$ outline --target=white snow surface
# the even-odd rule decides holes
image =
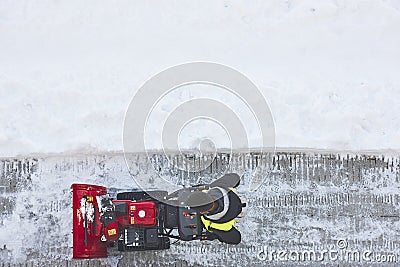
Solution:
[[[166,68],[185,62],[208,61],[228,65],[247,75],[260,89],[269,103],[275,120],[277,147],[334,149],[345,150],[400,149],[400,56],[400,4],[397,0],[255,1],[250,3],[243,1],[101,1],[22,1],[2,0],[0,7],[0,156],[15,156],[20,154],[91,150],[108,151],[121,151],[124,114],[135,92],[147,79]],[[191,143],[183,138],[182,143]]]

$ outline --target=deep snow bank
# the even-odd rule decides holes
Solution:
[[[194,60],[214,61],[234,67],[248,76],[258,85],[270,104],[276,123],[277,146],[340,149],[400,149],[399,88],[400,7],[397,1],[384,0],[352,1],[277,1],[271,2],[259,1],[250,5],[242,1],[233,3],[221,2],[211,5],[195,2],[118,1],[99,4],[95,1],[29,1],[28,2],[0,1],[0,111],[0,157],[35,152],[61,152],[71,150],[94,149],[102,151],[122,151],[122,125],[125,111],[133,94],[141,84],[154,74],[169,66]]]

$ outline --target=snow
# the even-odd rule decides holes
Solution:
[[[185,62],[200,61],[216,62],[233,67],[248,76],[260,89],[269,103],[275,120],[277,146],[283,148],[311,148],[345,150],[400,150],[400,144],[400,102],[399,97],[400,71],[400,6],[397,1],[372,0],[292,1],[257,1],[250,4],[240,1],[230,2],[222,1],[206,4],[202,1],[161,1],[117,1],[99,3],[95,1],[0,1],[0,130],[0,156],[6,157],[32,153],[48,153],[70,151],[121,151],[124,114],[136,90],[148,79],[165,68]],[[193,139],[211,135],[213,131],[207,132],[208,125],[201,133],[188,131],[181,141],[184,146],[190,146]],[[225,137],[221,134],[217,144]],[[157,149],[159,144],[149,144]]]
[[[145,81],[168,67],[187,62],[198,61],[219,62],[242,72],[256,84],[267,100],[274,117],[277,147],[285,151],[323,150],[352,151],[358,156],[359,151],[374,150],[386,155],[388,150],[400,152],[400,74],[400,4],[397,0],[254,1],[250,4],[243,1],[215,1],[208,3],[197,1],[112,1],[99,3],[93,0],[84,1],[22,1],[2,0],[0,6],[0,158],[39,153],[40,169],[29,176],[18,176],[19,182],[31,180],[10,194],[6,185],[1,196],[16,201],[12,212],[1,216],[0,244],[8,245],[0,253],[0,260],[21,262],[36,257],[70,258],[71,233],[70,185],[74,182],[84,182],[127,189],[134,186],[121,154],[107,153],[123,151],[122,138],[124,116],[133,95]],[[354,183],[356,173],[348,180],[340,172],[344,165],[335,167],[338,178],[335,183],[314,185],[304,177],[288,181],[274,176],[251,196],[258,206],[253,206],[242,226],[245,245],[262,245],[277,241],[279,246],[290,240],[321,242],[341,236],[362,240],[373,240],[388,237],[396,240],[400,224],[382,220],[378,212],[388,207],[372,197],[398,196],[398,171],[384,169],[367,174],[370,167],[362,167],[364,180]],[[371,204],[361,205],[360,212],[375,212],[373,218],[362,220],[361,229],[354,230],[348,218],[338,219],[340,210],[334,210],[334,219],[329,218],[331,205],[320,206],[321,219],[300,216],[310,205],[267,208],[277,213],[265,213],[267,207],[263,204],[289,194],[337,194],[350,191],[356,197],[371,193]],[[247,127],[250,144],[256,147],[259,138],[250,114],[240,101],[216,88],[190,86],[174,91],[159,102],[148,125],[150,134],[146,141],[147,148],[160,149],[159,128],[166,115],[182,103],[206,96],[228,105]],[[209,122],[197,120],[181,131],[179,137],[180,148],[193,148],[200,144],[208,148],[230,146],[226,132]],[[207,259],[200,256],[208,250],[218,260],[225,257],[229,247],[197,243],[174,246],[173,250],[156,254],[165,262],[184,259],[188,253],[194,254],[188,261],[206,264]],[[137,175],[146,182],[154,178],[148,162],[136,161]],[[108,264],[113,266],[126,259],[111,254]],[[225,261],[242,260],[239,252]],[[323,238],[313,226],[326,229]],[[53,153],[66,153],[66,157],[48,157]],[[97,156],[79,158],[90,152],[96,152]],[[2,179],[11,179],[5,167]],[[344,208],[353,211],[352,203],[347,203]],[[250,261],[257,256],[246,253]],[[243,186],[238,192],[248,193]]]
[[[251,179],[251,166],[244,162],[234,164],[237,173],[245,175],[236,192],[248,200],[249,206],[246,217],[237,224],[244,240],[231,260],[247,260],[241,265],[248,266],[249,262],[256,260],[256,253],[245,249],[257,249],[265,245],[275,248],[282,248],[286,243],[289,249],[297,249],[304,246],[316,244],[327,246],[336,239],[345,237],[351,244],[351,248],[356,242],[375,242],[381,245],[385,238],[397,243],[400,224],[398,219],[400,198],[399,191],[399,157],[372,160],[367,157],[332,157],[335,155],[309,155],[302,153],[289,153],[280,155],[263,184],[256,192],[250,192],[247,188]],[[14,200],[15,206],[10,213],[0,214],[0,247],[6,246],[6,256],[0,249],[0,261],[21,263],[36,259],[66,260],[71,258],[72,237],[71,233],[72,215],[70,186],[74,183],[86,183],[103,185],[109,188],[119,188],[126,191],[136,186],[125,165],[123,154],[115,155],[79,156],[56,156],[36,159],[32,164],[25,158],[20,165],[15,163],[15,176],[9,171],[1,169],[6,160],[0,162],[0,174],[7,177],[0,176],[1,181],[6,179],[17,180],[17,190],[0,195]],[[166,264],[186,260],[188,252],[193,256],[188,260],[192,263],[220,266],[223,259],[234,247],[226,246],[216,242],[181,242],[173,245],[169,251],[151,252],[149,262],[154,262],[160,259]],[[136,158],[138,176],[154,179],[158,176],[148,162],[145,153]],[[203,175],[217,177],[227,169],[220,163],[213,168],[213,173]],[[107,266],[114,266],[113,262],[124,261],[129,262],[129,255],[137,255],[126,253],[122,258],[111,257]],[[397,245],[392,251],[400,256],[400,251]],[[139,257],[137,265],[146,262],[144,258]],[[26,165],[34,165],[28,172],[22,163]],[[117,252],[110,251],[109,255],[114,257]],[[8,159],[8,164],[19,161]],[[163,168],[168,170],[168,165],[165,161]],[[204,258],[205,252],[209,257]]]

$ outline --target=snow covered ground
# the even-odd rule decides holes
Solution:
[[[320,266],[324,264],[339,264],[343,266],[361,266],[379,261],[387,266],[400,263],[400,207],[399,183],[400,179],[400,158],[394,157],[297,153],[278,153],[274,158],[270,174],[266,176],[264,184],[255,193],[245,190],[257,161],[261,168],[264,163],[258,155],[235,154],[235,164],[229,166],[230,170],[245,175],[237,192],[249,199],[248,215],[237,225],[242,234],[242,243],[236,246],[207,241],[179,242],[171,246],[171,250],[127,253],[122,254],[109,249],[110,258],[100,261],[71,261],[71,247],[72,243],[71,226],[72,218],[70,185],[75,182],[85,182],[126,189],[132,188],[134,184],[126,168],[123,154],[105,155],[58,156],[38,158],[8,159],[0,160],[0,185],[5,191],[0,193],[0,263],[24,263],[30,266],[117,266],[123,267],[130,266]],[[152,166],[146,164],[147,156],[143,154],[134,158],[137,163],[137,177],[157,178]],[[201,175],[206,177],[219,175],[227,166],[222,157],[218,157],[218,162]],[[300,253],[312,250],[322,259],[309,259],[287,258],[289,250]],[[320,253],[325,250],[339,251],[338,257],[329,258],[327,254],[321,258]],[[279,259],[271,254],[278,250],[285,250],[286,258]],[[361,258],[348,258],[354,252],[360,253]],[[181,178],[181,173],[177,172],[171,178]],[[361,256],[368,251],[372,253],[366,258]],[[161,169],[168,169],[166,164]]]
[[[206,4],[202,1],[112,1],[99,3],[95,1],[18,1],[2,0],[0,6],[0,156],[14,156],[19,154],[76,151],[121,151],[124,113],[135,91],[151,76],[170,66],[191,61],[210,61],[228,65],[244,73],[258,85],[270,105],[276,124],[276,143],[278,147],[340,149],[339,150],[400,149],[400,101],[397,96],[400,92],[400,3],[394,0],[270,1],[257,1],[250,4],[243,1],[219,1]]]
[[[257,253],[266,245],[271,249],[322,249],[336,247],[343,240],[349,249],[370,250],[382,255],[395,255],[400,259],[399,193],[400,111],[400,2],[395,0],[257,1],[135,1],[125,0],[101,2],[93,0],[83,1],[23,1],[1,0],[0,5],[0,177],[0,263],[48,260],[47,265],[71,266],[71,236],[70,183],[86,182],[124,188],[135,187],[121,153],[123,149],[122,138],[124,116],[132,97],[142,84],[154,75],[171,66],[191,61],[208,61],[227,65],[243,73],[255,83],[268,101],[275,122],[276,145],[283,151],[275,162],[267,182],[254,193],[241,189],[251,200],[251,209],[242,228],[244,242],[237,248],[206,243],[179,243],[167,252],[129,254],[123,258],[111,257],[109,262],[92,262],[90,266],[124,266],[157,264],[190,266],[210,264],[223,265],[263,266],[267,263],[278,266],[283,263],[259,259]],[[180,103],[207,95],[231,106],[237,115],[246,117],[239,100],[218,91],[198,88],[183,88],[165,97],[159,108],[161,113]],[[207,122],[196,122],[194,129],[183,130],[180,142],[184,148],[193,148],[193,141],[212,136],[215,144],[225,144],[227,137]],[[151,165],[141,159],[137,161],[137,175],[142,178],[155,177]],[[251,168],[242,166],[244,160],[236,162],[230,166],[240,172]],[[307,153],[306,151],[338,151],[338,155]],[[156,115],[150,122],[150,127],[156,127],[161,123]],[[149,148],[160,149],[160,145],[149,138]],[[360,151],[375,150],[372,157],[363,156]],[[180,180],[179,172],[171,172],[170,178]],[[251,140],[260,137],[250,131],[247,137]],[[211,256],[207,259],[201,255],[206,252]],[[347,157],[347,149],[355,152]]]

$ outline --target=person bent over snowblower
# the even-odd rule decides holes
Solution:
[[[230,173],[232,174],[227,174],[210,184],[207,190],[193,192],[189,197],[187,201],[187,205],[201,214],[201,220],[208,233],[207,240],[212,240],[217,239],[222,242],[230,244],[239,244],[241,241],[241,235],[235,226],[236,220],[235,220],[242,211],[242,209],[245,205],[234,191],[236,187],[240,184],[240,178],[238,174]]]

